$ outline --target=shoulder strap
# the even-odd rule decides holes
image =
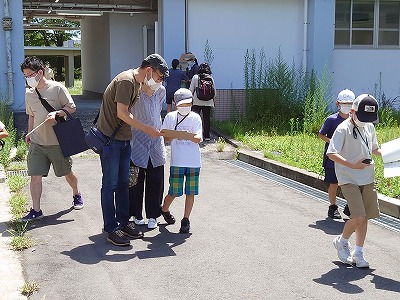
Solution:
[[[49,113],[55,111],[55,108],[50,105],[47,101],[47,100],[43,98],[37,88],[35,88],[35,90],[41,102],[41,103],[46,109]]]
[[[41,103],[49,113],[52,112],[56,111],[56,109],[50,105],[46,99],[42,97],[40,93],[36,87],[35,90],[38,96]],[[61,122],[65,122],[65,119],[59,116],[55,116],[57,117],[55,118],[58,123]]]

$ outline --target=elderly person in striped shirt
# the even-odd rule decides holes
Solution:
[[[130,213],[136,225],[146,225],[142,214],[143,210],[143,197],[144,195],[145,211],[148,220],[147,228],[152,229],[157,228],[158,224],[157,219],[160,215],[160,207],[162,202],[164,189],[164,165],[166,162],[166,154],[163,137],[161,136],[154,138],[143,132],[132,127],[131,152],[131,163],[139,168],[138,176],[135,184],[129,190]],[[166,89],[161,84],[155,85],[147,85],[145,82],[141,87],[139,98],[131,109],[132,114],[141,122],[146,125],[154,127],[160,130],[162,124],[161,115],[162,106],[166,96]]]

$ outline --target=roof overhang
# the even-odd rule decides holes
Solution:
[[[33,1],[23,0],[23,12],[25,29],[30,29],[29,27],[30,21],[34,18],[50,18],[78,20],[87,17],[101,16],[106,13],[125,13],[129,14],[148,13],[157,13],[157,0],[39,0]],[[36,30],[39,28],[31,28]]]

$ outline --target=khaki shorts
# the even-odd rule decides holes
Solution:
[[[59,145],[43,146],[31,142],[29,149],[27,158],[28,176],[47,176],[52,163],[55,175],[58,177],[66,176],[71,172],[72,168],[72,159],[69,157],[65,158],[62,153],[61,149]]]
[[[359,186],[353,184],[349,184],[341,185],[341,190],[344,196],[347,201],[351,215],[350,214],[350,218],[361,217],[367,217],[367,219],[371,219],[379,217],[380,214],[377,193],[373,182],[367,185]]]

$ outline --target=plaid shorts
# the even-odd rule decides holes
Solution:
[[[185,188],[185,195],[198,195],[199,185],[199,178],[200,168],[196,168],[180,167],[170,166],[170,174],[169,181],[170,185],[169,190],[169,195],[176,197],[183,195],[183,186],[184,178],[186,175]]]

